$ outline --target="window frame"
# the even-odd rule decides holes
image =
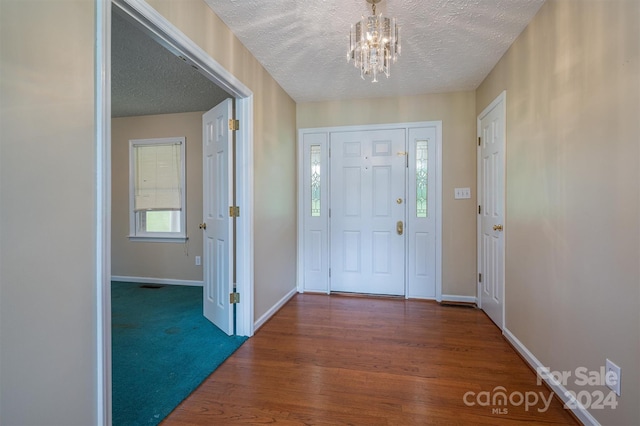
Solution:
[[[186,242],[188,239],[186,229],[186,137],[171,137],[169,138],[129,139],[129,240],[133,241],[150,242]],[[143,211],[135,212],[135,181],[136,176],[134,148],[141,145],[166,145],[171,143],[179,144],[180,166],[180,202],[181,206],[180,213],[180,232],[148,232],[138,229],[138,217]]]

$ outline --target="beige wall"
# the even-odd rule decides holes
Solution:
[[[545,364],[556,370],[572,370],[581,365],[595,370],[608,356],[622,367],[622,396],[617,410],[591,412],[603,424],[640,424],[639,385],[640,334],[639,237],[639,64],[638,1],[550,0],[482,85],[474,102],[474,93],[450,94],[387,100],[374,105],[372,101],[300,105],[298,128],[403,121],[444,120],[444,292],[475,295],[475,201],[452,202],[452,188],[475,185],[475,117],[501,90],[507,89],[507,327]],[[96,384],[95,207],[96,190],[94,100],[94,2],[83,0],[0,0],[0,305],[0,424],[86,425],[96,423]],[[295,151],[296,105],[201,0],[151,0],[151,4],[253,91],[255,111],[255,267],[256,319],[295,286]],[[364,111],[354,113],[350,106],[363,106]]]
[[[1,85],[0,148],[0,393],[0,423],[10,425],[87,425],[97,423],[97,333],[95,209],[96,199],[94,62],[95,22],[94,2],[87,0],[0,0]],[[295,286],[296,255],[295,176],[295,104],[201,0],[154,1],[150,3],[254,92],[255,218],[255,316],[260,317]]]
[[[241,81],[253,92],[254,98],[254,267],[255,320],[261,317],[296,286],[296,162],[295,103],[282,89],[202,0],[151,0],[147,2],[202,48],[214,59]]]
[[[400,122],[431,121],[442,120],[443,132],[443,162],[442,253],[443,257],[442,280],[442,291],[444,295],[470,296],[476,297],[476,201],[475,197],[476,163],[475,92],[458,92],[407,97],[307,103],[297,104],[297,128],[327,127],[353,125],[382,124]],[[454,200],[454,187],[472,187],[472,200]]]
[[[591,410],[591,414],[603,425],[640,425],[640,332],[639,233],[640,47],[640,1],[619,1],[549,0],[476,92],[478,114],[503,90],[507,90],[507,206],[505,226],[506,246],[506,327],[546,366],[554,370],[574,371],[578,366],[596,370],[609,358],[622,367],[622,395],[615,410]],[[580,390],[571,379],[568,389]],[[603,386],[585,389],[608,391]]]
[[[145,277],[182,280],[202,281],[202,266],[195,266],[195,256],[202,256],[203,241],[202,232],[198,227],[202,219],[202,112],[155,115],[136,117],[116,118],[112,121],[112,275],[118,276]],[[185,137],[186,181],[187,243],[177,243],[142,242],[129,240],[129,139],[163,138],[164,137]]]
[[[90,425],[96,422],[97,368],[96,349],[95,210],[96,196],[94,110],[94,2],[84,0],[46,1],[0,0],[0,7],[0,309],[0,425]]]

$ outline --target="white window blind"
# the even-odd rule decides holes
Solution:
[[[140,241],[179,242],[186,241],[186,214],[185,145],[186,139],[181,136],[171,138],[145,139],[130,140],[130,207],[129,211],[130,225],[130,239]]]
[[[134,144],[133,148],[135,167],[135,188],[134,211],[151,210],[181,210],[182,206],[181,169],[181,141],[167,144]]]

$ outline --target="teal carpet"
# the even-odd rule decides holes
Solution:
[[[158,288],[141,288],[142,284],[112,282],[112,365],[113,425],[156,425],[163,419],[229,356],[245,341],[246,337],[228,336],[202,316],[202,287],[162,286]]]

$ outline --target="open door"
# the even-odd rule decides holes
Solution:
[[[233,150],[233,134],[229,129],[229,120],[233,114],[233,99],[227,99],[203,115],[203,222],[200,226],[204,231],[203,264],[203,308],[204,316],[228,335],[234,334],[234,310],[229,297],[234,292],[233,279],[233,263],[234,245],[233,218],[230,212],[233,201],[233,175],[234,171]]]

